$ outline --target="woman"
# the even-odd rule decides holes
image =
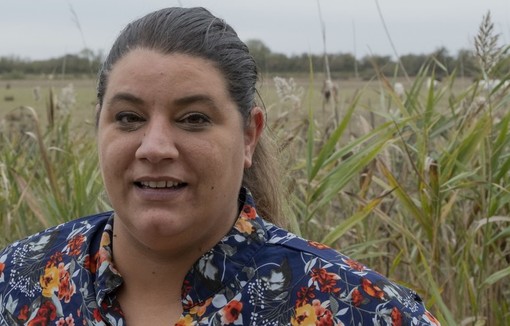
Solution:
[[[281,325],[406,324],[423,325],[438,324],[415,293],[393,283],[362,265],[320,244],[302,239],[272,224],[280,219],[278,180],[270,145],[264,135],[264,111],[255,104],[257,73],[254,61],[231,27],[202,8],[169,8],[152,13],[128,25],[115,42],[99,74],[97,117],[100,166],[106,189],[114,211],[78,219],[45,231],[13,244],[1,252],[0,300],[2,324],[57,325]]]

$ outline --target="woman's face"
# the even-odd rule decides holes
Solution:
[[[115,235],[153,250],[182,250],[210,248],[232,227],[238,211],[237,199],[243,176],[243,169],[250,166],[252,155],[263,125],[263,115],[259,108],[253,109],[249,124],[246,128],[236,105],[228,93],[225,78],[211,61],[183,54],[168,55],[145,49],[134,49],[117,62],[110,73],[98,123],[98,143],[100,163],[106,190],[116,214],[114,229]]]

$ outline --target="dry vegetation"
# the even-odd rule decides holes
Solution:
[[[510,136],[508,128],[510,122],[508,76],[489,90],[479,84],[458,78],[451,72],[436,88],[427,81],[442,65],[431,61],[414,80],[403,80],[406,89],[405,96],[396,94],[392,86],[396,80],[380,75],[369,82],[339,81],[338,105],[322,105],[321,88],[324,77],[311,73],[308,80],[266,77],[261,91],[268,111],[270,128],[280,142],[290,201],[287,211],[290,228],[298,234],[330,245],[419,292],[429,307],[445,325],[510,325],[510,172]],[[48,226],[108,208],[97,167],[93,126],[93,85],[75,88],[75,96],[86,100],[64,101],[62,90],[66,84],[43,88],[43,99],[38,102],[24,101],[38,109],[15,110],[20,118],[4,122],[0,150],[0,246]],[[481,69],[487,81],[498,67],[497,55],[505,49],[481,51]],[[488,22],[478,35],[480,47],[495,47]],[[10,110],[0,111],[4,118]]]

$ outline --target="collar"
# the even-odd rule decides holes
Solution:
[[[96,301],[100,307],[111,306],[113,303],[113,298],[108,298],[107,295],[115,291],[123,282],[123,280],[119,272],[115,269],[112,258],[113,251],[112,250],[113,223],[114,219],[114,213],[112,213],[107,222],[103,231],[98,252],[95,255],[95,270],[96,276],[94,285],[96,294]],[[106,301],[105,299],[110,299]]]
[[[236,286],[237,282],[237,276],[246,266],[250,266],[254,255],[261,249],[268,240],[268,235],[262,219],[257,213],[252,195],[247,189],[242,188],[239,195],[240,213],[233,227],[223,238],[220,242],[200,258],[193,266],[186,276],[183,284],[182,293],[182,299],[183,307],[187,309],[200,304],[217,293],[228,287]]]

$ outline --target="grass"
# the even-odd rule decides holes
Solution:
[[[40,78],[30,78],[32,79],[14,80],[0,80],[0,119],[4,117],[10,112],[22,106],[28,106],[34,108],[37,114],[42,117],[41,121],[46,124],[46,109],[50,104],[50,98],[64,100],[66,91],[69,95],[67,97],[67,103],[62,103],[61,107],[72,110],[73,122],[81,124],[93,122],[95,112],[94,108],[96,95],[95,90],[95,80],[91,79],[60,79],[52,80]],[[6,102],[6,98],[13,99]]]
[[[509,176],[510,161],[509,142],[509,93],[500,90],[489,93],[452,75],[437,89],[429,88],[425,78],[431,72],[424,67],[423,75],[408,83],[406,96],[400,99],[392,90],[392,82],[382,76],[368,84],[351,81],[353,90],[342,89],[338,106],[326,105],[323,109],[319,84],[320,76],[313,76],[309,81],[284,79],[279,81],[290,85],[285,92],[277,92],[273,80],[267,79],[261,94],[266,100],[271,128],[280,140],[286,159],[284,163],[289,174],[289,188],[293,189],[290,209],[292,230],[305,237],[322,241],[417,291],[425,298],[430,309],[447,325],[504,325],[510,322],[509,263],[510,259]],[[25,120],[32,120],[31,128],[22,133],[3,133],[0,154],[0,200],[1,246],[51,225],[109,208],[98,171],[91,112],[93,104],[76,101],[68,111],[55,109],[66,83],[54,88],[54,105],[36,103],[39,110],[25,109]],[[57,111],[53,128],[46,122],[47,110]],[[75,88],[76,94],[92,92],[88,89]]]
[[[293,231],[305,237],[324,242],[419,292],[432,310],[447,325],[504,325],[510,322],[509,262],[510,258],[509,177],[510,159],[508,125],[510,121],[508,90],[500,90],[489,93],[452,75],[437,89],[429,88],[425,78],[432,72],[425,67],[420,77],[408,82],[406,98],[399,98],[391,89],[392,82],[381,76],[369,83],[352,82],[352,91],[342,90],[338,107],[340,119],[336,125],[331,105],[322,109],[319,76],[312,76],[308,82],[283,79],[283,83],[291,84],[286,93],[278,92],[272,80],[267,79],[262,91],[268,108],[269,121],[284,150],[289,189],[293,189],[288,218]],[[83,121],[92,119],[93,103],[76,101],[72,108],[56,110],[62,88],[54,87],[54,105],[35,103],[38,110],[24,109],[26,131],[3,133],[0,150],[0,200],[1,246],[51,225],[109,208],[98,171],[93,126]],[[47,111],[54,111],[55,122],[52,127],[46,119]],[[83,90],[75,88],[76,95]]]
[[[406,94],[400,98],[393,90],[394,78],[380,75],[367,82],[353,80],[340,82],[339,105],[323,105],[320,87],[324,77],[313,73],[307,78],[265,78],[261,93],[267,107],[270,127],[280,142],[290,197],[288,219],[292,231],[310,239],[321,241],[414,289],[424,298],[430,310],[446,325],[510,325],[510,133],[510,91],[506,83],[508,75],[493,90],[484,90],[478,83],[458,77],[450,71],[437,88],[427,82],[442,65],[431,60],[415,79],[405,80]],[[0,103],[0,115],[15,117],[9,125],[4,123],[0,141],[0,247],[44,228],[70,219],[108,209],[98,168],[93,125],[94,81],[73,81],[74,89],[65,91],[69,81],[12,82],[9,89],[0,83],[0,102],[7,95],[14,96],[14,101]],[[481,61],[482,73],[489,80],[502,61],[501,50],[494,48],[490,60]],[[42,88],[40,101],[32,98],[32,88],[38,85]],[[492,37],[486,43],[481,32],[479,39],[482,48],[496,43]],[[485,34],[490,34],[490,22],[484,21]],[[14,110],[19,104],[35,107]]]

